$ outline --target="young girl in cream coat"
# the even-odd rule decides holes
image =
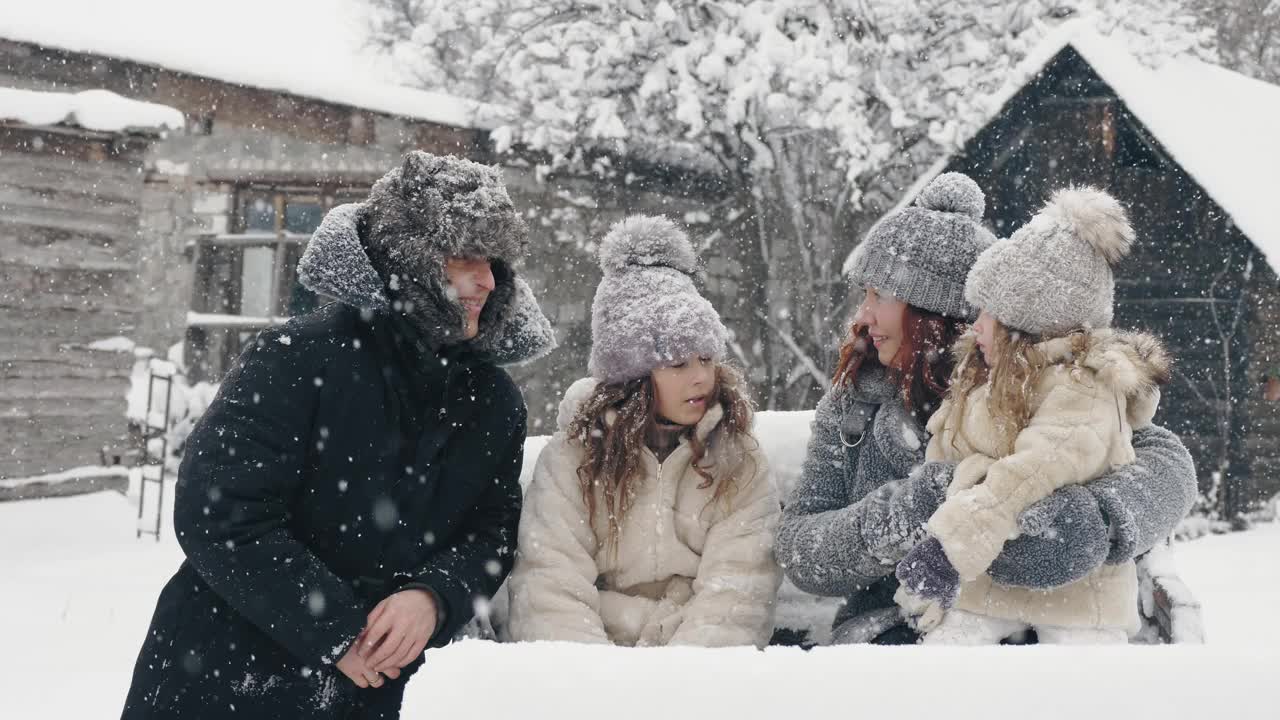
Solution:
[[[980,255],[966,280],[965,299],[981,311],[973,328],[956,345],[957,366],[947,398],[930,419],[926,459],[958,462],[946,500],[927,523],[928,536],[898,565],[899,603],[919,617],[925,644],[992,644],[1027,629],[1034,629],[1042,643],[1123,643],[1138,627],[1138,587],[1134,562],[1105,565],[1079,581],[1048,591],[1000,585],[985,574],[1007,540],[1016,536],[1021,511],[1059,488],[1092,480],[1113,468],[1133,462],[1132,431],[1150,423],[1159,399],[1158,385],[1168,381],[1168,360],[1159,342],[1150,336],[1111,331],[1113,288],[1112,265],[1127,254],[1134,236],[1123,207],[1106,193],[1088,188],[1060,191],[1031,222],[1008,239],[998,241]]]
[[[780,574],[771,550],[780,510],[765,459],[750,431],[752,413],[740,376],[722,363],[728,333],[714,309],[695,289],[696,256],[687,238],[667,219],[636,216],[618,223],[601,244],[600,259],[604,274],[593,304],[591,376],[572,385],[561,404],[558,430],[539,456],[523,508],[515,566],[510,579],[509,638],[519,641],[554,640],[631,645],[763,646],[770,638]]]

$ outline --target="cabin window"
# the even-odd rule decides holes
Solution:
[[[322,300],[299,283],[296,268],[309,237],[319,225],[325,213],[336,204],[364,199],[365,188],[321,188],[295,189],[253,186],[237,188],[229,233],[203,235],[196,240],[193,297],[188,319],[188,358],[192,374],[204,379],[220,378],[246,343],[262,329],[317,308]]]

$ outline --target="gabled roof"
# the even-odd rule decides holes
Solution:
[[[991,98],[985,126],[1001,114],[1008,103],[1066,48],[1073,48],[1103,80],[1181,168],[1229,215],[1238,228],[1259,248],[1271,266],[1280,272],[1280,213],[1276,209],[1280,183],[1280,86],[1258,81],[1220,67],[1191,59],[1170,60],[1154,70],[1141,64],[1120,40],[1100,35],[1086,19],[1063,24],[1021,63],[1004,89]],[[894,211],[913,201],[923,186],[944,170],[955,154],[942,157],[908,189]],[[960,143],[967,144],[980,128]],[[845,262],[846,273],[852,259]]]
[[[175,2],[164,0],[36,0],[0,11],[0,39],[36,44],[45,47],[131,61],[238,85],[282,92],[401,117],[459,127],[474,127],[475,102],[456,97],[397,85],[387,63],[365,48],[366,26],[354,0],[222,0],[215,2]]]

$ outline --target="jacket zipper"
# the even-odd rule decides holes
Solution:
[[[671,460],[687,446],[683,444],[674,449],[665,461],[658,461],[656,454],[649,450],[657,465],[657,490],[655,504],[655,516],[654,520],[655,542],[653,549],[653,556],[654,578],[658,577],[659,569],[659,558],[661,550],[663,521],[662,516],[665,505],[665,490],[663,478],[663,467],[666,461]],[[675,499],[673,496],[673,514]]]
[[[453,366],[451,362],[446,363],[446,373],[443,392],[441,399],[441,406],[437,417],[442,420],[446,418],[447,414],[447,409],[449,394],[449,389],[451,382]]]
[[[653,557],[654,563],[654,568],[653,577],[657,579],[659,570],[659,556],[661,551],[662,535],[662,509],[665,497],[665,490],[663,484],[663,462],[658,460],[657,467],[657,498],[655,504],[655,545]]]

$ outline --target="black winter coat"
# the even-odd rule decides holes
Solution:
[[[519,391],[504,370],[475,356],[438,354],[414,345],[404,320],[334,303],[262,334],[245,352],[191,436],[179,474],[173,525],[187,559],[161,593],[135,672],[123,718],[320,717],[397,717],[406,675],[377,689],[359,690],[333,666],[365,625],[367,614],[382,598],[410,583],[431,589],[442,603],[443,620],[430,645],[444,645],[473,615],[474,602],[494,594],[511,567],[521,500],[518,482],[527,414]]]

